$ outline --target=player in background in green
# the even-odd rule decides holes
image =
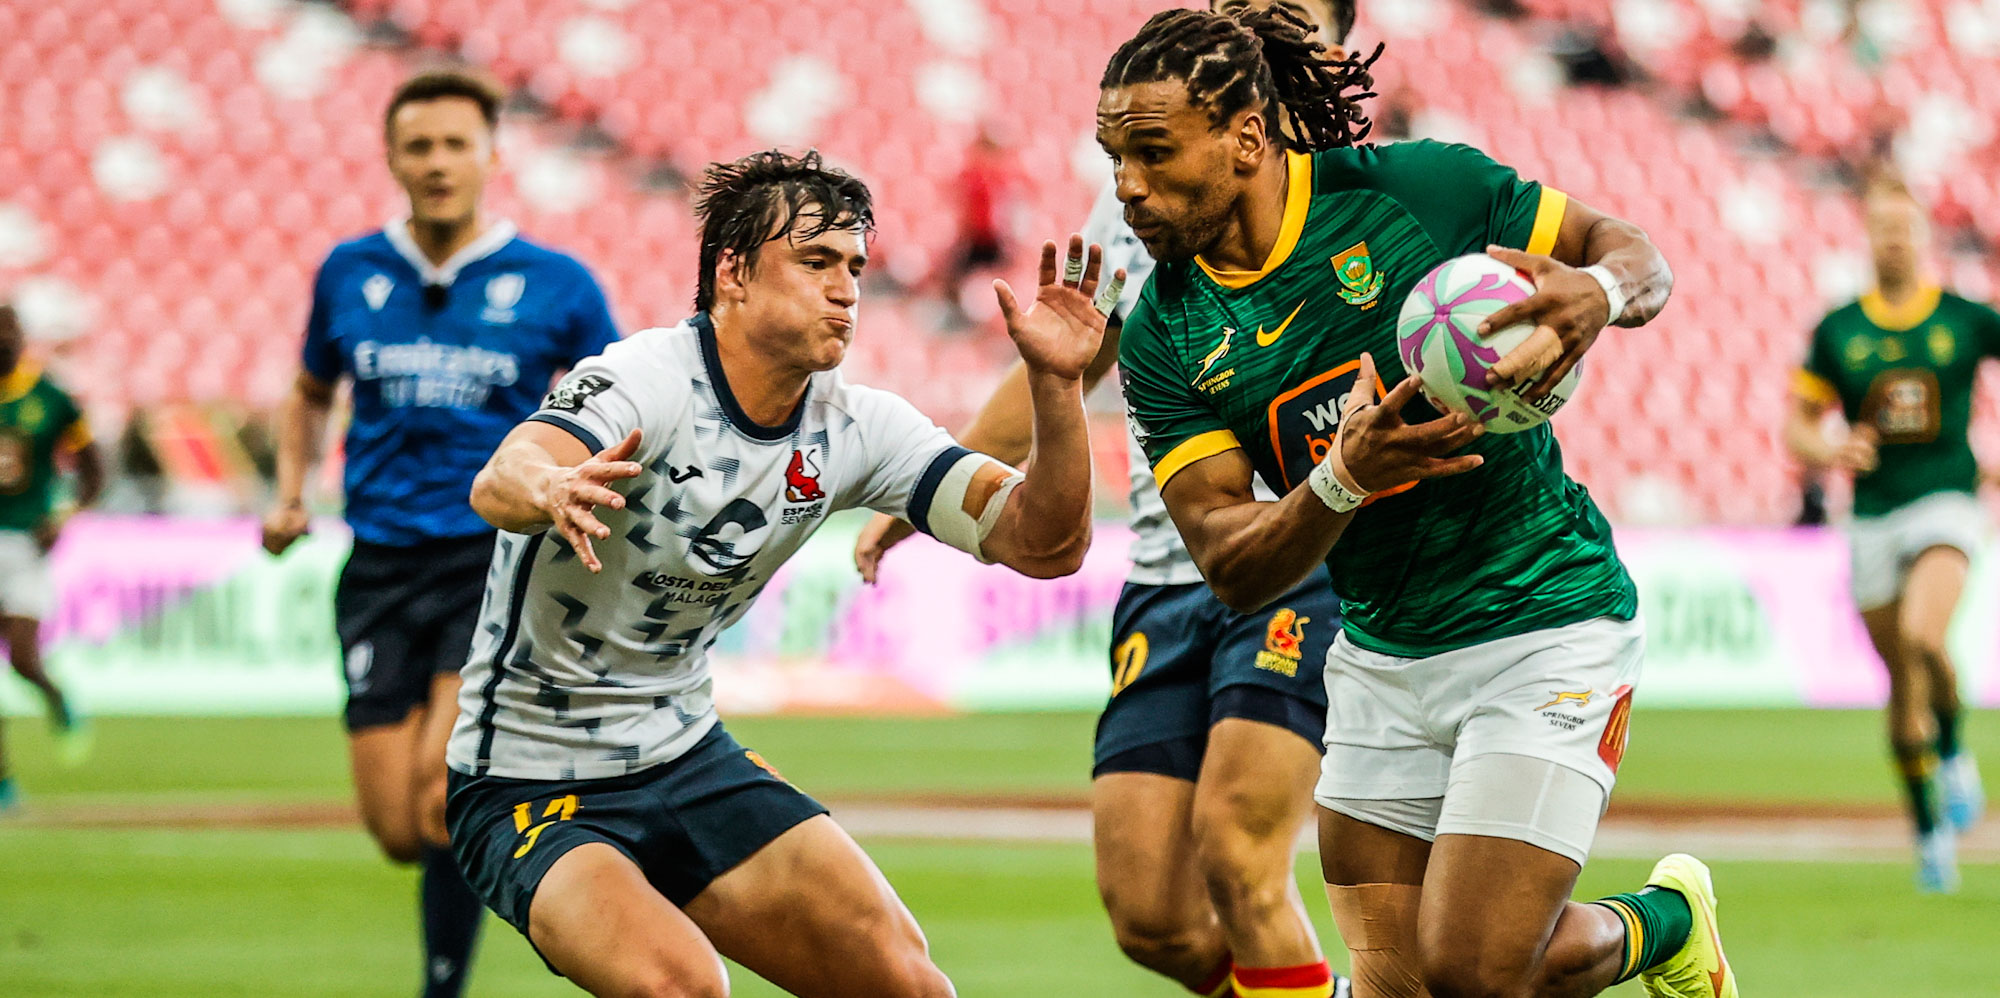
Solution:
[[[1297,17],[1276,8],[1233,18],[1187,9],[1158,14],[1112,57],[1101,83],[1097,137],[1111,155],[1126,220],[1159,265],[1124,328],[1120,357],[1130,415],[1179,531],[1216,595],[1239,612],[1257,608],[1326,560],[1346,621],[1327,658],[1327,746],[1319,789],[1323,874],[1359,996],[1591,995],[1636,976],[1653,996],[1734,998],[1738,988],[1720,947],[1709,871],[1690,856],[1663,858],[1645,889],[1582,905],[1569,900],[1622,757],[1643,642],[1635,592],[1588,493],[1566,476],[1550,429],[1485,436],[1471,420],[1430,410],[1399,362],[1395,327],[1399,306],[1422,276],[1448,259],[1483,250],[1527,273],[1537,293],[1492,315],[1493,329],[1524,320],[1540,328],[1493,369],[1496,380],[1542,392],[1571,369],[1606,324],[1642,325],[1665,305],[1672,274],[1642,231],[1520,177],[1473,149],[1426,142],[1364,147],[1366,62],[1329,57]],[[1254,499],[1252,474],[1286,494],[1276,503]]]
[[[1874,290],[1828,314],[1815,329],[1803,368],[1795,377],[1796,403],[1784,429],[1788,448],[1810,469],[1853,473],[1853,521],[1849,527],[1852,595],[1890,678],[1888,722],[1891,747],[1905,786],[1917,833],[1917,885],[1926,892],[1951,892],[1958,884],[1955,836],[1978,820],[1984,800],[1972,753],[1962,750],[1960,688],[1946,645],[1947,629],[1966,583],[1970,557],[1985,534],[1985,516],[1975,495],[1981,475],[1967,437],[1979,364],[2000,353],[2000,314],[1942,290],[1926,272],[1923,258],[1928,232],[1922,208],[1898,180],[1878,175],[1866,195],[1866,222],[1877,281]],[[1838,409],[1840,430],[1829,434],[1824,417]]]
[[[0,303],[0,640],[5,642],[12,668],[41,693],[60,742],[61,757],[72,765],[81,762],[89,747],[87,728],[42,666],[39,625],[48,612],[53,592],[46,559],[71,511],[93,505],[103,491],[104,467],[80,408],[69,396],[41,371],[40,365],[26,356],[24,331],[14,307]],[[62,455],[68,455],[79,477],[74,504],[58,506],[56,488]],[[0,743],[0,815],[18,805],[18,795]]]

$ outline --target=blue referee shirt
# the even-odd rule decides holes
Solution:
[[[509,430],[536,410],[556,374],[619,339],[601,289],[581,262],[521,238],[512,223],[498,222],[442,266],[433,266],[416,246],[404,222],[396,221],[377,233],[341,244],[330,253],[317,276],[303,354],[305,370],[330,384],[347,375],[353,382],[353,415],[346,439],[346,518],[360,541],[408,547],[428,540],[465,537],[493,531],[469,506],[471,482]]]

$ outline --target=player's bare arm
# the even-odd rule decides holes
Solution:
[[[1789,451],[1807,469],[1815,471],[1836,470],[1858,473],[1872,471],[1877,463],[1877,439],[1873,428],[1866,425],[1846,426],[1837,433],[1829,433],[1825,425],[1827,413],[1834,408],[1834,401],[1797,395],[1787,416],[1784,428],[1784,440]]]
[[[1022,358],[1032,414],[1030,451],[1025,476],[1006,498],[995,522],[981,544],[982,555],[1034,578],[1068,575],[1079,567],[1091,537],[1091,463],[1087,422],[1082,405],[1083,377],[1100,355],[1107,319],[1097,302],[1102,250],[1073,234],[1061,273],[1057,265],[1058,246],[1050,241],[1042,249],[1036,297],[1024,308],[1004,280],[995,280],[994,288],[1009,334]],[[975,481],[965,503],[994,501],[1003,485],[997,478],[990,482]],[[1112,276],[1111,285],[1122,285],[1123,270]]]
[[[1519,384],[1539,375],[1527,394],[1539,399],[1571,371],[1607,325],[1642,326],[1660,312],[1672,291],[1673,276],[1664,256],[1637,225],[1606,215],[1572,198],[1568,204],[1551,254],[1543,256],[1497,246],[1487,248],[1491,256],[1526,273],[1537,290],[1530,298],[1497,311],[1479,328],[1482,335],[1523,321],[1536,323],[1536,333],[1493,366],[1491,373],[1497,384]]]
[[[1310,479],[1276,502],[1257,502],[1251,489],[1252,465],[1241,449],[1232,449],[1189,465],[1163,484],[1162,497],[1190,552],[1217,597],[1240,613],[1254,612],[1299,583],[1324,560],[1351,520],[1353,511],[1369,495],[1404,483],[1470,471],[1483,463],[1479,455],[1452,455],[1484,432],[1469,419],[1456,414],[1412,426],[1400,414],[1417,397],[1418,380],[1405,378],[1378,403],[1352,394],[1344,406],[1335,446]],[[1363,353],[1359,385],[1376,384],[1373,358]]]
[[[1032,448],[1034,433],[1029,373],[1025,362],[1018,361],[1009,368],[972,422],[956,435],[962,445],[1012,465],[1025,466]],[[917,529],[906,521],[884,514],[876,514],[865,524],[856,540],[855,564],[865,583],[875,583],[882,557],[891,548],[913,535]],[[1108,321],[1099,350],[1085,370],[1081,380],[1082,392],[1087,396],[1117,362],[1121,323]],[[1101,304],[1106,296],[1098,295]]]
[[[587,446],[566,430],[543,423],[525,422],[514,428],[475,479],[470,502],[480,516],[501,530],[528,535],[554,528],[593,574],[603,567],[593,549],[592,539],[605,540],[611,532],[592,512],[599,506],[623,508],[625,499],[608,484],[637,476],[643,467],[630,459],[640,444],[640,430],[634,429],[619,443],[593,454]]]
[[[35,529],[35,542],[45,554],[54,548],[69,518],[77,512],[94,506],[101,497],[107,480],[106,468],[101,449],[95,441],[87,441],[70,452],[69,458],[76,478],[76,494],[73,502],[61,505]]]
[[[281,554],[309,529],[309,518],[304,499],[305,481],[320,460],[328,418],[334,402],[334,386],[302,369],[280,408],[276,462],[276,499],[262,525],[262,545],[272,555]]]

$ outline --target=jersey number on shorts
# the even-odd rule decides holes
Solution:
[[[1113,663],[1114,667],[1112,697],[1117,695],[1139,677],[1145,667],[1149,651],[1149,642],[1144,632],[1135,632],[1113,649]]]
[[[533,823],[532,813],[534,802],[526,802],[516,805],[512,811],[517,830],[525,836],[524,841],[513,854],[513,859],[520,859],[531,851],[543,832],[558,821],[567,821],[573,817],[580,805],[579,797],[573,794],[551,799],[542,812],[543,822]]]

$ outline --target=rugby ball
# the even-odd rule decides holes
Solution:
[[[1482,320],[1507,305],[1524,300],[1535,292],[1532,284],[1519,271],[1483,253],[1448,260],[1425,275],[1408,296],[1398,317],[1398,350],[1405,368],[1419,377],[1423,393],[1441,412],[1461,412],[1481,422],[1490,433],[1509,433],[1530,430],[1548,421],[1573,395],[1580,380],[1581,364],[1571,370],[1540,402],[1528,401],[1521,388],[1489,388],[1489,368],[1532,334],[1534,326],[1521,322],[1480,337],[1476,329]]]

